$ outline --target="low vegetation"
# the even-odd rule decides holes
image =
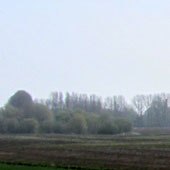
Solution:
[[[0,167],[0,169],[3,170],[54,170],[57,168],[46,167],[34,166],[22,165],[8,164],[2,164],[1,162]],[[57,169],[60,170],[65,170],[63,169]]]

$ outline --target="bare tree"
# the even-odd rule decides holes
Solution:
[[[134,98],[132,99],[132,103],[135,109],[139,115],[143,115],[146,110],[151,106],[153,100],[153,96],[151,95],[138,95],[134,96]]]

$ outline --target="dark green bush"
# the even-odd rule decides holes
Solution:
[[[23,133],[33,133],[38,132],[39,128],[39,124],[35,119],[31,119],[27,118],[29,119],[25,119],[21,122],[20,127],[20,131]]]
[[[118,118],[114,120],[114,123],[117,128],[117,132],[119,133],[128,132],[132,129],[132,124],[128,121],[122,118]]]

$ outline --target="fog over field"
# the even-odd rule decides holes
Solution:
[[[23,89],[28,91],[36,98],[47,98],[52,91],[73,92],[92,94],[96,94],[100,96],[124,95],[128,99],[137,94],[143,94],[165,92],[170,92],[170,71],[169,67],[170,59],[170,50],[169,46],[170,42],[170,2],[167,0],[162,1],[158,0],[148,0],[137,1],[133,0],[125,1],[107,0],[109,1],[95,0],[88,0],[84,1],[74,0],[70,1],[66,0],[58,1],[60,0],[31,0],[27,1],[17,0],[14,1],[10,0],[0,1],[0,66],[1,86],[0,105],[4,105],[8,98],[18,90]]]

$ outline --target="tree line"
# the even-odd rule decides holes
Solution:
[[[130,131],[134,127],[170,127],[170,109],[169,104],[170,94],[144,95],[136,95],[132,100],[131,104],[128,104],[123,96],[118,96],[108,97],[104,99],[100,97],[95,95],[91,95],[72,93],[53,92],[48,99],[39,99],[33,100],[31,96],[28,92],[24,91],[19,91],[12,95],[5,106],[0,109],[0,133],[65,133],[88,134],[114,134],[126,132]]]

